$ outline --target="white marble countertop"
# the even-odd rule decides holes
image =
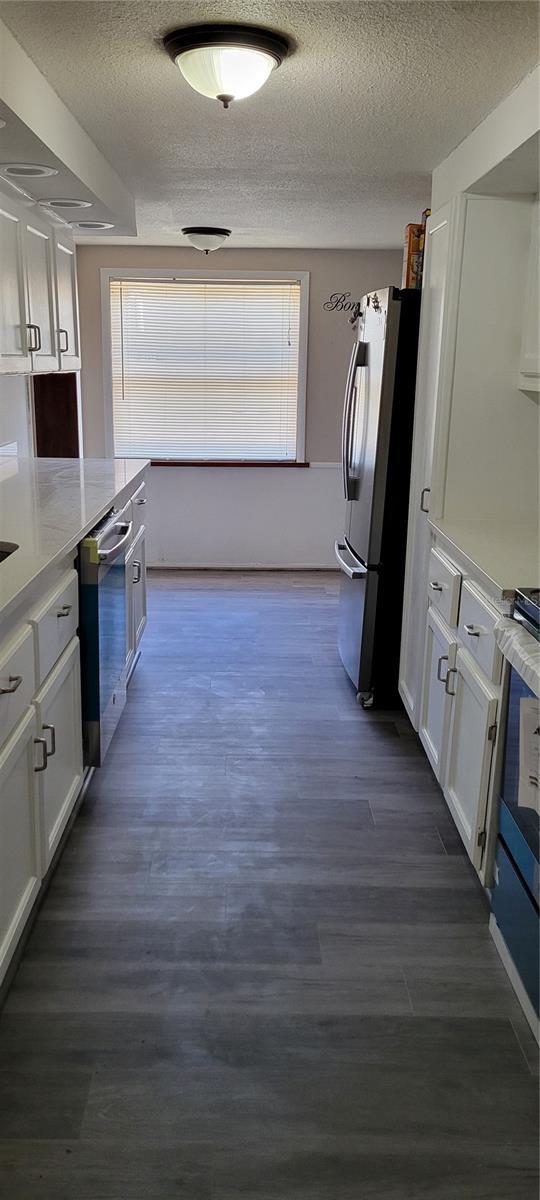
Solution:
[[[540,582],[540,548],[538,523],[534,521],[527,523],[475,520],[454,521],[441,519],[429,522],[432,528],[482,576],[486,587],[503,597],[513,592],[520,587],[537,587]]]
[[[134,492],[148,463],[144,460],[124,459],[84,459],[16,458],[0,456],[0,542],[15,543],[20,547],[0,564],[0,616],[5,617],[24,597],[25,592],[45,570],[67,555],[110,509],[116,497]]]

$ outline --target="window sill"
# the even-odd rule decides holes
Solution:
[[[288,460],[186,460],[164,459],[150,459],[151,466],[168,467],[208,467],[259,468],[263,467],[276,468],[309,468],[309,462],[304,462]]]

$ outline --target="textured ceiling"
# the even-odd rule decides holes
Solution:
[[[257,246],[386,247],[399,245],[406,222],[417,218],[430,197],[430,172],[535,64],[538,57],[538,8],[535,3],[447,2],[251,2],[234,0],[183,2],[15,2],[0,3],[1,17],[136,197],[139,235],[154,241],[175,241],[183,224],[213,224],[231,226],[235,244]],[[297,49],[258,94],[223,111],[218,104],[193,93],[157,43],[160,36],[177,25],[213,20],[232,20],[266,24],[291,36]]]

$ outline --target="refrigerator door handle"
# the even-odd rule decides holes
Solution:
[[[341,570],[351,579],[358,579],[364,577],[368,573],[366,567],[358,561],[346,545],[335,540],[335,556]],[[347,561],[343,556],[344,552],[353,561]]]
[[[366,343],[356,342],[352,350],[347,379],[343,417],[342,432],[342,463],[344,494],[346,501],[354,499],[353,488],[349,472],[351,425],[354,408],[353,399],[355,392],[355,376],[357,367],[365,365],[365,357]]]

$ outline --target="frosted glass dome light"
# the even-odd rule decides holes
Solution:
[[[243,99],[261,88],[275,68],[279,66],[289,51],[289,45],[282,36],[263,29],[238,25],[201,25],[175,30],[164,37],[164,47],[192,88],[203,95],[220,101],[226,109],[233,100]]]
[[[187,238],[191,245],[208,255],[208,253],[219,248],[225,241],[230,236],[231,230],[223,228],[209,227],[183,227],[182,232]]]

